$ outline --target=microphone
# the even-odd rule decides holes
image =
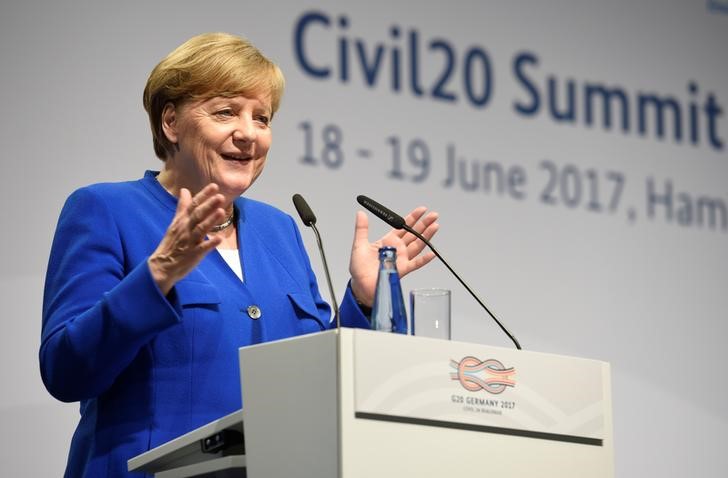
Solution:
[[[304,225],[313,229],[322,261],[331,299],[334,311],[337,329],[340,328],[340,319],[338,303],[335,296],[333,288],[329,269],[327,263],[321,239],[319,232],[315,225],[316,218],[313,212],[303,197],[299,194],[294,194],[292,200],[297,211]]]
[[[294,194],[292,198],[295,207],[304,225],[308,227],[312,227],[316,223],[316,219],[315,215],[307,203],[304,199],[300,194]]]
[[[373,200],[363,195],[357,196],[357,202],[364,207],[395,229],[402,229],[406,227],[406,223],[403,218],[387,208]]]
[[[357,202],[376,216],[381,219],[395,229],[403,229],[416,237],[429,247],[429,248],[464,287],[470,294],[495,322],[514,344],[518,350],[522,349],[518,341],[475,293],[455,271],[426,238],[406,224],[405,220],[400,216],[377,202],[363,195],[357,196]]]

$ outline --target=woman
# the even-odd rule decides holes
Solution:
[[[150,119],[155,153],[165,163],[160,173],[148,171],[140,181],[87,186],[71,194],[61,213],[50,256],[45,288],[40,358],[42,377],[49,392],[62,401],[81,401],[81,419],[72,442],[66,476],[125,476],[127,459],[241,407],[237,349],[241,346],[323,330],[331,326],[329,306],[322,300],[294,219],[271,206],[241,197],[262,172],[271,142],[271,121],[279,105],[284,83],[280,70],[247,41],[228,34],[204,34],[188,40],[157,65],[151,73],[144,92],[144,105]],[[380,244],[398,247],[398,268],[403,275],[428,263],[433,254],[422,254],[423,244],[394,230],[376,243],[368,243],[366,215],[358,211],[350,265],[351,280],[340,308],[343,326],[369,327],[364,311],[373,302]],[[437,231],[436,216],[418,207],[406,219],[429,238]]]

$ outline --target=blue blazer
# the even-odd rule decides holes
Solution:
[[[151,277],[146,260],[159,243],[173,218],[177,201],[157,182],[155,172],[147,172],[143,179],[131,182],[98,184],[77,190],[69,197],[61,213],[51,251],[44,290],[42,337],[39,356],[42,378],[51,395],[65,402],[80,401],[81,417],[70,448],[66,477],[127,477],[127,459],[242,407],[237,349],[242,346],[324,330],[331,326],[329,306],[322,299],[296,224],[290,216],[270,206],[242,197],[234,201],[244,284],[214,250],[164,297]],[[369,327],[348,287],[341,308],[342,322],[348,326]],[[247,311],[254,305],[262,311],[259,318]]]

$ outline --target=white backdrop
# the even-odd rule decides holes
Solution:
[[[513,331],[526,349],[600,359],[612,363],[617,477],[723,476],[728,464],[723,448],[728,423],[725,339],[728,335],[728,226],[724,215],[728,197],[728,81],[728,1],[698,1],[406,2],[255,2],[233,1],[179,2],[30,1],[0,7],[2,202],[1,292],[5,308],[0,360],[2,441],[0,467],[7,476],[60,476],[77,414],[77,404],[58,404],[43,390],[37,366],[43,277],[55,223],[65,197],[76,187],[93,182],[133,179],[158,166],[140,97],[149,71],[169,51],[194,34],[222,30],[247,36],[283,68],[288,84],[281,111],[274,121],[274,143],[265,173],[248,194],[293,213],[290,195],[301,192],[316,212],[340,296],[345,283],[357,194],[365,194],[403,213],[422,203],[441,213],[442,230],[435,241],[441,251]],[[453,289],[454,339],[507,346],[508,342],[439,263],[404,280],[404,289],[436,285]],[[558,112],[566,112],[568,90],[573,87],[573,120],[557,121],[549,110],[549,84],[553,85]],[[448,186],[448,150],[465,166],[466,178]],[[485,168],[510,173],[502,189],[484,179]],[[296,54],[296,28],[307,13],[319,17],[301,28],[302,61]],[[662,101],[663,137],[658,136],[654,99]],[[315,266],[320,263],[309,231],[303,231]],[[343,44],[348,57],[345,81],[339,54]],[[370,217],[373,238],[387,229]],[[315,77],[303,65],[318,71],[329,68],[329,76]],[[602,92],[613,92],[606,112]],[[676,134],[674,110],[679,110],[680,134]],[[666,191],[672,187],[672,207],[666,206]],[[471,167],[482,174],[476,184]],[[650,187],[660,199],[649,201]],[[445,62],[452,52],[452,71]]]

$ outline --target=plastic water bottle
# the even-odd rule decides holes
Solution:
[[[408,334],[408,329],[406,313],[399,275],[396,266],[396,249],[392,247],[383,247],[378,250],[380,263],[375,296],[372,310],[371,321],[371,329],[404,334]]]

